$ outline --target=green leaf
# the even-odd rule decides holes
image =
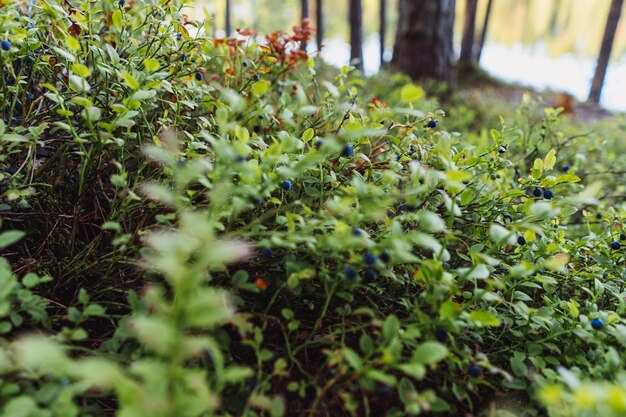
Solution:
[[[383,336],[386,342],[389,342],[393,338],[398,335],[400,327],[400,323],[398,319],[395,315],[388,316],[383,325]]]
[[[422,87],[411,83],[404,86],[401,90],[401,100],[407,103],[411,103],[421,99],[426,95]]]
[[[544,165],[543,167],[545,171],[549,171],[552,170],[556,162],[556,151],[553,147],[548,153],[544,159]]]
[[[344,347],[343,350],[344,357],[346,360],[356,371],[360,371],[362,368],[362,361],[358,354],[353,350],[347,347]]]
[[[500,321],[498,319],[494,314],[485,311],[479,310],[470,312],[470,320],[480,325],[487,326],[492,326],[496,327],[500,325]]]
[[[148,71],[152,72],[159,69],[160,65],[158,60],[154,59],[147,59],[143,61],[143,63],[145,67]]]
[[[18,241],[24,237],[25,233],[21,231],[11,230],[0,234],[0,250],[7,247]]]
[[[120,10],[119,9],[112,13],[112,20],[115,27],[119,30],[123,29],[122,28],[122,14]]]
[[[88,67],[82,64],[77,63],[73,63],[71,67],[73,72],[77,75],[83,78],[87,77],[89,76],[91,72]]]
[[[140,86],[139,82],[134,78],[132,74],[125,70],[121,70],[121,74],[124,81],[128,86],[134,90],[138,90]]]
[[[430,365],[438,362],[446,358],[448,354],[448,349],[443,345],[437,342],[432,341],[428,341],[419,345],[412,355],[412,363],[415,363],[423,365]]]
[[[264,95],[269,89],[271,84],[266,80],[261,80],[256,82],[251,86],[251,90],[255,95],[260,96]]]
[[[310,128],[309,128],[305,130],[302,136],[302,140],[305,142],[308,142],[313,138],[314,134],[314,129]]]

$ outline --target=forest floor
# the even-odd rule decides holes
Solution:
[[[620,113],[610,111],[595,103],[579,101],[571,95],[563,92],[552,90],[541,90],[515,83],[507,83],[494,78],[485,73],[480,72],[469,77],[459,83],[457,93],[461,98],[470,99],[478,99],[489,107],[500,108],[509,108],[513,111],[522,103],[524,95],[528,94],[533,98],[541,98],[547,107],[564,107],[563,113],[569,116],[574,121],[580,123],[587,123],[602,119],[614,117]]]

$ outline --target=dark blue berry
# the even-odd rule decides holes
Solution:
[[[6,168],[5,167],[5,172],[9,174],[9,175],[13,175],[17,172],[16,168],[10,166]]]
[[[506,221],[511,222],[513,221],[513,217],[510,214],[506,213],[503,216],[503,217],[505,221],[506,223]]]
[[[596,213],[595,217],[597,218],[595,219],[601,219],[602,217],[602,213],[598,213],[600,212]]]
[[[256,378],[252,378],[248,383],[248,390],[251,391],[257,386],[258,382]]]
[[[611,249],[615,250],[619,250],[621,247],[621,243],[618,241],[612,241],[610,245]]]
[[[125,0],[119,0],[118,3],[118,4],[120,7],[124,7],[125,3]]]
[[[363,274],[363,278],[366,283],[372,282],[376,280],[377,276],[376,272],[372,269],[367,269]]]
[[[198,81],[202,81],[204,77],[202,73],[200,72],[196,72],[195,77]]]
[[[292,188],[292,184],[290,180],[284,180],[281,185],[283,189],[288,191],[289,190]]]
[[[245,68],[246,67],[248,66],[248,62],[247,61],[243,61],[242,64]]]
[[[506,146],[503,145],[499,147],[498,150],[499,153],[502,154],[507,152],[507,150]]]
[[[568,164],[564,164],[562,167],[562,171],[565,172],[569,171],[569,170],[571,167],[572,166]]]
[[[262,248],[261,253],[263,257],[267,259],[271,259],[273,256],[273,252],[271,248],[265,247],[266,248]]]
[[[28,92],[26,95],[26,99],[29,101],[33,101],[35,99],[35,95],[31,92]]]
[[[449,336],[446,330],[439,327],[435,329],[435,338],[441,343],[445,343],[449,340]]]
[[[352,280],[356,279],[357,275],[357,273],[355,269],[353,267],[347,266],[344,270],[344,275],[347,279]]]
[[[8,51],[11,49],[12,45],[10,41],[8,40],[2,40],[0,44],[0,46],[4,51]]]
[[[473,364],[469,367],[468,372],[471,377],[476,378],[480,377],[482,370],[481,372],[481,368],[477,365],[475,364]]]
[[[183,61],[187,60],[188,56],[187,54],[182,54],[181,58]]]
[[[367,265],[375,265],[376,263],[376,255],[373,253],[369,252],[365,254],[364,259],[364,263]]]
[[[262,205],[264,201],[262,197],[257,197],[254,201],[255,205],[258,206]]]
[[[377,389],[377,393],[378,397],[384,400],[388,400],[388,399],[392,398],[395,393],[395,390],[391,386],[384,384],[386,385],[383,385]]]
[[[354,150],[351,144],[345,144],[343,148],[342,155],[342,156],[347,157],[352,157],[354,153]]]
[[[390,262],[391,258],[390,254],[386,250],[382,250],[379,255],[379,259],[383,262],[386,263]]]
[[[623,241],[626,240],[626,234],[622,233],[620,233],[619,238],[619,239]]]
[[[549,190],[544,190],[543,194],[544,198],[548,199],[552,199],[554,196],[554,195],[553,191]]]
[[[314,142],[314,146],[316,149],[320,149],[323,143],[323,140],[322,139],[318,139]]]
[[[523,236],[519,236],[517,239],[517,243],[520,245],[524,245],[526,244],[526,240]]]
[[[361,237],[365,234],[364,233],[360,228],[353,228],[352,230],[352,234],[357,237]]]
[[[604,323],[601,319],[597,318],[596,318],[591,321],[591,325],[594,330],[600,330],[604,327]]]
[[[429,121],[426,125],[426,127],[431,128],[435,128],[437,125],[437,121],[433,119]]]
[[[256,73],[253,77],[253,78],[255,81],[259,81],[260,80],[260,76],[257,74]]]
[[[183,37],[181,33],[178,33],[177,36],[177,40],[180,40],[178,41],[182,40]]]

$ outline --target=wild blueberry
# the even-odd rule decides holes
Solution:
[[[435,128],[437,125],[437,121],[433,119],[431,119],[426,125],[426,127],[431,128]]]
[[[344,270],[344,275],[347,279],[352,280],[356,279],[357,275],[357,273],[355,269],[353,267],[347,266]]]
[[[273,252],[271,248],[265,247],[261,249],[261,252],[262,256],[267,259],[271,259],[273,256]]]
[[[291,189],[292,188],[292,184],[290,180],[284,180],[281,185],[283,189],[287,191]]]
[[[376,255],[373,253],[369,252],[364,255],[364,263],[367,265],[375,265],[376,261]]]
[[[262,197],[257,197],[254,201],[255,205],[259,206],[263,204],[264,201]]]
[[[187,60],[188,56],[187,54],[182,54],[181,58],[183,61]]]
[[[35,95],[31,92],[28,92],[26,95],[26,99],[29,101],[33,101],[35,99]]]
[[[352,234],[357,237],[360,237],[364,235],[363,231],[359,228],[353,228],[352,230]]]
[[[252,378],[248,383],[248,390],[251,391],[257,386],[258,382],[256,378]]]
[[[621,247],[621,243],[618,241],[612,241],[610,245],[611,249],[615,250],[619,250]]]
[[[601,319],[597,318],[596,318],[591,321],[591,325],[594,330],[600,330],[604,327],[604,323]]]
[[[314,142],[314,146],[316,149],[320,149],[323,143],[323,140],[322,139],[318,139]]]
[[[248,62],[244,60],[242,63],[243,66],[246,67],[248,66]]]
[[[549,190],[544,190],[543,193],[543,197],[547,199],[551,199],[555,196],[554,195],[553,191]]]
[[[564,164],[562,167],[562,171],[565,172],[570,171],[568,170],[572,167],[568,164]]]
[[[354,150],[351,144],[345,144],[343,148],[342,155],[342,156],[347,157],[352,157],[354,153]]]
[[[469,366],[468,372],[471,377],[478,378],[481,374],[481,369],[478,365],[474,364],[473,364]]]
[[[382,399],[389,399],[394,395],[395,391],[391,386],[384,384],[386,385],[383,385],[377,389],[377,395]]]
[[[196,80],[201,81],[202,81],[204,77],[202,73],[200,72],[196,72],[195,76]]]
[[[10,41],[5,39],[6,40],[2,40],[0,44],[1,49],[5,51],[9,51],[11,49],[12,45]]]
[[[177,40],[179,40],[179,41],[183,39],[181,38],[183,38],[181,33],[178,33],[177,36]]]
[[[390,254],[386,250],[382,250],[379,255],[379,257],[382,262],[386,263],[390,262],[391,258]]]
[[[118,4],[120,7],[124,7],[125,3],[125,0],[119,0],[118,3]]]
[[[526,244],[526,240],[523,236],[519,236],[517,239],[517,243],[520,245],[524,245]]]
[[[367,269],[363,274],[364,281],[367,283],[368,282],[372,282],[376,280],[377,276],[376,272],[372,269]]]
[[[260,80],[260,76],[257,74],[256,73],[253,77],[253,78],[255,81],[259,81]]]
[[[17,171],[15,167],[10,166],[6,168],[5,169],[4,171],[10,175],[14,175]]]
[[[601,219],[602,217],[602,213],[598,213],[600,212],[596,213],[595,217],[597,218],[595,219]]]
[[[446,330],[442,328],[439,327],[435,329],[435,338],[441,343],[445,343],[449,340],[449,336]]]
[[[502,154],[507,152],[507,150],[506,146],[503,145],[499,147],[498,150],[499,153]]]
[[[622,233],[621,234],[620,232],[619,239],[623,241],[624,240],[626,240],[626,234]]]
[[[510,214],[506,213],[503,216],[503,217],[506,223],[508,220],[508,222],[512,222],[513,221],[513,217]]]

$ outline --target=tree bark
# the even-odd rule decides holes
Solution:
[[[469,65],[473,60],[473,54],[475,35],[475,26],[477,6],[477,0],[466,0],[466,4],[464,20],[464,25],[459,62],[460,64]]]
[[[413,78],[434,78],[448,82],[450,87],[452,82],[453,46],[453,28],[455,12],[455,0],[399,0],[399,21],[392,63],[393,69],[407,74]]]
[[[486,10],[482,28],[480,41],[478,47],[476,55],[476,63],[479,63],[486,38],[488,29],[489,18],[490,18],[493,0],[488,0],[487,8]]]
[[[309,18],[309,1],[307,0],[301,0],[301,21],[302,21]],[[307,47],[307,42],[303,41],[302,43],[301,41],[301,49],[306,51]]]
[[[600,97],[610,57],[616,31],[620,17],[623,4],[623,0],[612,0],[599,55],[596,68],[589,95],[589,100],[596,103],[599,103]]]
[[[323,6],[323,0],[316,0],[316,20],[317,30],[316,34],[317,48],[320,52],[323,41],[324,31]]]
[[[226,37],[230,36],[232,32],[231,19],[231,0],[226,0],[225,3],[225,27]]]
[[[362,30],[362,0],[350,0],[349,16],[350,30],[350,39],[351,53],[350,62],[358,69],[362,71],[363,69],[363,62],[362,45],[363,41]]]
[[[385,49],[386,21],[387,5],[387,0],[380,0],[380,68],[383,68],[385,65],[385,59],[384,57]]]

